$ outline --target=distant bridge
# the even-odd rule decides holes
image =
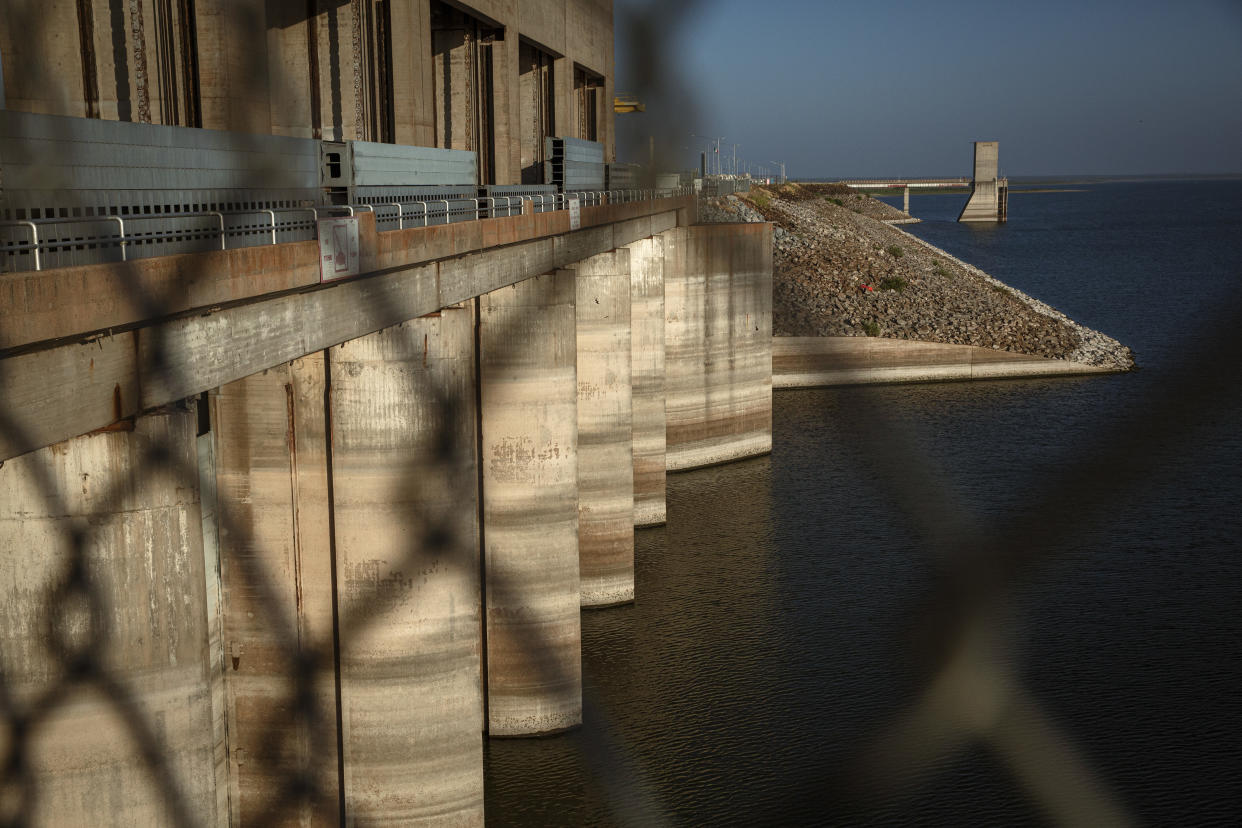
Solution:
[[[971,196],[959,217],[958,221],[994,221],[1003,222],[1007,221],[1008,179],[998,177],[998,142],[975,142],[974,178],[902,178],[850,179],[839,182],[855,189],[900,189],[903,193],[903,211],[909,214],[909,198],[911,189],[957,189],[972,187]]]

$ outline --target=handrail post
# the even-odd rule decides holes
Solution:
[[[122,261],[127,261],[127,242],[125,237],[124,220],[119,216],[108,216],[104,219],[114,220],[118,223],[120,236],[119,241],[121,251]]]
[[[34,268],[37,272],[41,270],[41,264],[39,252],[39,246],[37,226],[33,221],[21,221],[20,223],[30,228],[31,233]]]
[[[222,212],[216,211],[208,211],[208,215],[214,215],[218,218],[220,233],[220,250],[226,250],[226,236],[224,216]]]
[[[398,211],[399,225],[399,229],[404,229],[403,218],[403,209],[401,203],[395,202],[388,205],[389,206],[395,206]]]
[[[445,205],[445,224],[447,225],[451,223],[450,208],[450,200],[443,200],[443,204]]]
[[[261,210],[258,212],[266,212],[269,216],[271,220],[271,244],[275,245],[277,242],[276,219],[274,210],[269,209],[267,210]]]

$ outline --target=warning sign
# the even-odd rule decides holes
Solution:
[[[570,225],[570,230],[578,230],[581,226],[581,208],[580,199],[575,197],[568,200],[568,206]]]
[[[317,222],[321,271],[321,282],[327,282],[355,275],[360,272],[359,240],[358,219],[355,217],[321,219]]]

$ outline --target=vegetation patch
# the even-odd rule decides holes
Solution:
[[[841,199],[824,196],[824,200],[832,203],[840,207],[845,206]]]
[[[903,292],[909,284],[905,279],[898,277],[889,277],[882,280],[879,284],[880,290]]]
[[[886,248],[886,252],[893,257],[899,259],[904,255],[904,250],[899,246],[893,245]]]
[[[933,271],[937,276],[946,277],[952,275],[943,266],[940,262],[936,261],[933,265]]]
[[[767,192],[760,190],[751,191],[750,199],[754,204],[763,209],[766,209],[770,203],[770,197]]]
[[[878,337],[880,333],[880,328],[877,322],[869,320],[862,323],[862,327],[866,335],[870,337]]]

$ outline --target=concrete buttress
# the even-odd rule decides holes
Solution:
[[[582,722],[578,538],[578,460],[574,274],[563,271],[526,280],[479,297],[479,341],[482,481],[486,604],[488,731],[493,736],[532,735],[566,729]]]
[[[331,544],[329,520],[324,356],[318,352],[227,385],[210,394],[223,626],[222,641],[229,752],[229,800],[234,824],[272,823],[278,812],[281,824],[324,825],[337,823],[338,781]],[[316,797],[281,802],[288,779],[313,771]],[[299,706],[299,676],[307,683],[309,703]]]
[[[662,237],[658,236],[630,244],[631,308],[634,525],[639,527],[664,524],[666,520],[666,496],[665,335],[664,247]]]
[[[481,622],[477,492],[474,323],[473,303],[466,303],[331,348],[329,365],[332,469],[339,618],[341,705],[346,821],[362,824],[483,824]]]
[[[571,269],[576,274],[579,518],[579,554],[582,607],[608,606],[634,601],[634,474],[632,446],[630,251],[625,247],[591,257]]]
[[[32,785],[5,790],[5,809],[26,810],[22,823],[48,826],[99,824],[102,815],[118,826],[176,823],[176,810],[143,759],[142,738],[149,738],[177,787],[181,817],[213,823],[216,810],[211,699],[201,521],[199,508],[194,414],[177,407],[137,418],[132,427],[81,436],[5,461],[0,471],[0,661],[11,702],[20,712],[46,700],[51,703],[25,732],[26,743],[13,746],[14,730],[5,731],[6,752],[18,748]],[[91,660],[107,679],[92,671],[73,677],[69,666],[82,657]],[[74,536],[81,537],[80,580],[72,580]],[[34,801],[13,802],[27,793]],[[47,696],[63,684],[63,694]]]
[[[771,375],[771,224],[709,224],[679,228],[661,234],[665,239],[666,391],[667,438],[666,463],[668,471],[694,468],[767,453],[771,450],[772,387]]]

